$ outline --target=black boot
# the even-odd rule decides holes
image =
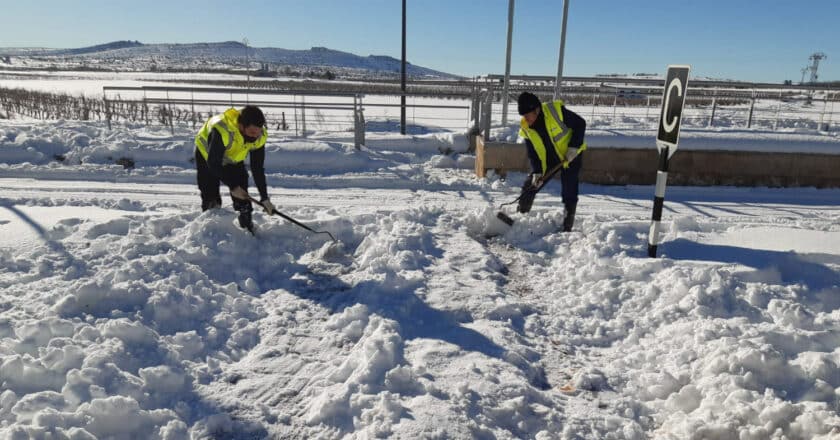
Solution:
[[[216,209],[221,207],[221,197],[218,197],[218,198],[210,200],[202,200],[202,211],[206,211],[210,209]]]
[[[240,212],[238,220],[241,227],[246,229],[254,235],[254,228],[252,220],[251,211],[247,212]]]
[[[528,213],[531,209],[537,192],[531,183],[531,179],[529,177],[524,183],[522,188],[517,207],[517,212],[522,213]]]
[[[234,208],[239,212],[238,221],[241,227],[247,230],[253,234],[254,232],[254,228],[252,220],[252,214],[253,208],[250,201],[241,201],[237,200]]]
[[[518,202],[517,208],[517,212],[522,213],[528,213],[531,209],[535,198],[536,192],[529,190],[524,190]]]
[[[576,205],[566,205],[565,210],[566,210],[565,217],[563,223],[563,232],[570,232],[573,226],[575,217]]]

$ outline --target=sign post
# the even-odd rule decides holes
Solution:
[[[649,233],[648,257],[656,257],[667,178],[668,166],[670,158],[675,152],[677,148],[681,121],[686,95],[688,76],[691,67],[687,65],[669,65],[666,77],[656,143],[659,154],[655,193],[651,225]]]

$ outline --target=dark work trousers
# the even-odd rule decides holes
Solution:
[[[196,149],[195,156],[197,175],[197,182],[201,194],[202,206],[202,212],[214,207],[221,207],[220,183],[222,183],[222,179],[211,172],[206,161],[199,151]],[[243,161],[239,163],[223,166],[223,174],[225,179],[234,186],[230,187],[240,186],[247,191],[248,185],[248,174]],[[231,198],[234,209],[239,213],[239,222],[242,227],[248,227],[252,224],[251,215],[253,208],[250,200],[243,200],[232,197]]]
[[[579,187],[579,176],[582,165],[582,160],[583,154],[580,154],[569,164],[569,168],[562,169],[559,173],[561,182],[561,190],[562,200],[567,212],[574,212],[578,201]],[[518,212],[523,213],[529,212],[533,203],[537,191],[532,187],[530,178],[527,178],[523,185],[518,208]]]
[[[560,171],[560,178],[562,187],[561,191],[562,201],[567,211],[574,211],[578,201],[579,187],[579,177],[582,166],[582,158],[584,154],[579,154],[569,165],[569,167]]]

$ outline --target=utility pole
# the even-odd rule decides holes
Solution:
[[[247,77],[247,89],[250,90],[250,80],[249,57],[249,41],[246,36],[246,38],[243,38],[243,42],[245,49],[245,65]]]
[[[507,124],[509,93],[510,72],[511,56],[512,40],[514,5],[515,0],[509,0],[508,20],[507,43],[505,73],[502,97],[502,126],[508,125]]]
[[[564,0],[563,16],[562,23],[561,37],[558,64],[558,71],[555,84],[554,95],[555,100],[559,99],[561,91],[561,83],[563,76],[564,53],[566,34],[568,11],[570,0]]]
[[[811,72],[810,83],[813,84],[817,83],[818,76],[817,72],[820,60],[827,58],[826,54],[822,52],[817,52],[813,54],[808,58],[813,62],[809,68]]]
[[[402,0],[402,50],[401,73],[401,116],[400,133],[405,136],[406,133],[406,95],[405,97],[406,89],[406,0]]]

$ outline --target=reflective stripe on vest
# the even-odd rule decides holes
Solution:
[[[564,122],[561,115],[562,111],[560,114],[555,106],[550,104],[546,106],[551,114],[553,118],[557,123],[560,129],[559,133],[557,133],[552,137],[552,141],[556,144],[565,136],[569,133],[569,129]]]

